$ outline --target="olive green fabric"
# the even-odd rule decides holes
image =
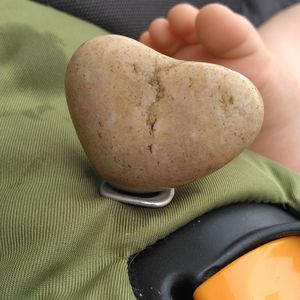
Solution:
[[[99,180],[93,172],[75,134],[67,109],[63,86],[65,68],[72,52],[84,41],[94,36],[104,34],[103,30],[49,8],[25,1],[1,0],[0,5],[0,186],[0,299],[134,299],[127,273],[127,260],[129,256],[162,238],[194,218],[216,207],[238,201],[250,201],[281,203],[300,210],[300,177],[269,161],[249,152],[241,155],[225,167],[209,176],[177,189],[175,197],[171,204],[162,209],[148,209],[125,205],[99,195]]]

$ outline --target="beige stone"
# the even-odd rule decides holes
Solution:
[[[252,142],[260,130],[263,119],[263,104],[260,94],[251,82],[242,75],[221,66],[206,63],[179,61],[163,55],[131,39],[115,35],[108,35],[87,41],[75,52],[68,66],[65,83],[67,100],[71,116],[80,141],[92,165],[99,175],[115,186],[129,191],[142,192],[158,191],[165,187],[176,187],[208,174],[223,166],[235,157]]]

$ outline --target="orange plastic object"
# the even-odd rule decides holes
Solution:
[[[194,300],[300,300],[300,236],[293,236],[279,239],[268,243],[242,256],[221,270],[206,281],[195,290],[194,295]]]

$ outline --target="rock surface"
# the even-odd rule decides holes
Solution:
[[[263,119],[263,104],[260,94],[251,82],[240,74],[220,66],[198,62],[188,62],[176,60],[163,55],[131,39],[115,35],[108,35],[87,41],[74,54],[67,69],[65,84],[67,102],[74,125],[81,143],[91,163],[99,175],[115,186],[132,192],[145,192],[158,191],[165,187],[175,187],[189,182],[199,177],[204,176],[223,166],[235,157],[252,142],[260,130]]]

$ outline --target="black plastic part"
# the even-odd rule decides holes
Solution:
[[[201,216],[155,244],[130,258],[128,262],[128,269],[130,281],[136,298],[151,300],[158,299],[171,300],[187,300],[192,299],[193,292],[200,284],[232,261],[251,250],[268,242],[285,236],[300,235],[300,217],[290,213],[282,208],[274,205],[250,203],[236,204],[220,208]]]

